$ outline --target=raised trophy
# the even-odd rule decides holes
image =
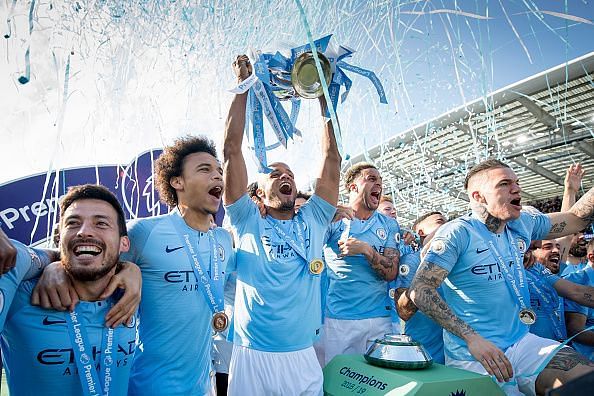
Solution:
[[[383,339],[377,339],[371,344],[364,356],[368,363],[379,366],[396,369],[421,369],[426,368],[432,365],[433,360],[430,355],[419,342],[415,341],[409,335],[393,334],[386,334]]]

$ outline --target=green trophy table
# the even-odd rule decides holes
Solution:
[[[503,395],[503,393],[490,377],[485,376],[463,370],[443,366],[435,363],[428,368],[420,370],[398,370],[379,367],[368,364],[362,355],[340,355],[332,359],[324,369],[324,394],[333,396],[352,395],[404,395],[427,396],[480,396]]]

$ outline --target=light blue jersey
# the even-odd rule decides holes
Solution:
[[[582,270],[587,266],[587,262],[585,261],[579,263],[574,265],[566,261],[566,262],[561,264],[560,268],[559,273],[561,277],[565,277],[575,272]]]
[[[212,337],[211,321],[213,314],[201,291],[202,283],[197,280],[181,239],[176,230],[171,217],[180,215],[175,209],[170,214],[133,221],[128,226],[128,234],[131,241],[131,250],[121,258],[138,264],[142,273],[142,298],[139,311],[140,317],[139,333],[140,341],[139,350],[136,356],[130,381],[130,395],[159,395],[165,392],[169,395],[203,395],[209,392],[210,384]],[[198,253],[201,260],[210,276],[211,270],[210,242],[207,234],[193,229],[183,222],[184,231],[188,233],[192,244]],[[223,274],[234,256],[231,235],[222,228],[215,228],[214,232],[217,243],[217,250]]]
[[[536,322],[530,326],[530,332],[541,337],[559,341],[567,339],[567,335],[564,314],[564,303],[563,298],[559,297],[553,285],[561,278],[539,263],[536,263],[526,271],[527,278],[530,294],[530,300],[531,306],[536,314]]]
[[[30,305],[30,299],[36,280],[21,283],[10,309],[2,337],[2,348],[8,385],[12,395],[82,395],[83,390],[77,368],[75,355],[66,320],[67,313],[44,309]],[[112,357],[109,371],[109,395],[127,395],[128,382],[136,345],[136,319],[133,323],[129,328],[122,325],[113,331]],[[111,305],[112,299],[95,302],[81,301],[76,307],[79,322],[84,323],[91,352],[90,356],[98,372],[106,360],[102,355],[102,342],[106,332],[105,317]]]
[[[4,327],[6,316],[9,310],[15,294],[22,281],[33,278],[39,275],[44,267],[50,263],[47,254],[42,250],[31,248],[15,240],[10,240],[17,252],[16,263],[15,267],[5,274],[0,277],[0,333]]]
[[[430,354],[436,363],[445,364],[444,349],[443,332],[443,328],[419,310],[408,321],[404,322],[403,333],[409,335],[416,341],[420,342]],[[395,288],[409,288],[421,262],[420,257],[420,252],[413,252],[415,253],[405,255],[401,257],[400,264],[399,275],[395,283]],[[443,297],[442,286],[437,290]]]
[[[398,224],[395,220],[375,211],[372,216],[366,220],[355,219],[351,220],[342,220],[332,224],[328,231],[326,245],[324,251],[328,268],[328,276],[329,284],[326,305],[326,315],[331,318],[345,320],[351,320],[390,316],[391,304],[387,304],[386,298],[387,282],[379,277],[372,268],[364,255],[345,256],[339,257],[340,252],[338,241],[346,238],[346,234],[371,245],[378,253],[383,254],[386,248],[399,249],[400,231]]]
[[[582,270],[571,273],[564,278],[574,283],[586,286],[594,287],[594,268],[587,264]],[[565,312],[573,312],[582,314],[586,316],[586,322],[585,326],[586,328],[594,325],[594,308],[585,307],[571,300],[565,300]],[[575,341],[573,341],[572,346],[579,352],[594,362],[594,346],[585,345]]]
[[[468,215],[454,220],[444,225],[437,231],[425,258],[425,262],[434,263],[450,272],[443,284],[445,300],[457,316],[469,325],[482,336],[504,351],[528,332],[528,326],[519,321],[520,306],[517,296],[513,294],[507,284],[497,259],[480,233],[484,233],[495,240],[496,246],[506,263],[510,263],[510,272],[514,261],[511,248],[517,249],[521,259],[531,240],[543,240],[551,228],[549,217],[540,213],[528,213],[523,211],[518,219],[508,222],[506,227],[510,232],[515,245],[511,247],[505,232],[498,234],[490,233],[484,224]],[[466,344],[463,340],[449,332],[444,331],[445,354],[457,360],[475,360],[469,352]],[[521,270],[525,277],[525,272],[522,266]]]
[[[303,205],[292,220],[276,220],[268,216],[265,220],[261,217],[257,207],[246,194],[225,209],[239,240],[236,253],[237,279],[234,326],[235,328],[234,343],[246,347],[269,352],[288,352],[309,348],[319,336],[322,318],[321,311],[321,276],[310,273],[308,262],[314,259],[321,259],[324,236],[335,212],[336,208],[315,194]],[[306,249],[307,261],[299,255],[291,245],[273,227],[278,227],[284,233],[294,240],[299,242],[298,233],[302,235]]]

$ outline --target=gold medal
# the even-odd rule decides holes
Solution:
[[[536,321],[536,314],[533,310],[524,308],[526,309],[521,310],[519,314],[519,318],[521,322],[527,325],[531,325],[535,323]]]
[[[227,316],[225,312],[218,312],[213,315],[211,325],[214,330],[214,331],[219,332],[219,333],[224,331],[228,328],[229,324],[229,317]]]
[[[320,259],[313,259],[309,264],[309,269],[310,273],[314,275],[318,275],[321,274],[324,268],[324,262]]]

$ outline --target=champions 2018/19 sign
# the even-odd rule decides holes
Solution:
[[[127,165],[92,166],[61,170],[57,173],[34,175],[9,182],[0,186],[0,227],[10,238],[32,244],[45,240],[52,232],[52,225],[58,221],[58,202],[71,186],[89,183],[98,183],[110,189],[118,198],[128,219],[153,216],[169,212],[167,206],[159,202],[159,197],[153,182],[154,162],[163,150],[155,149],[143,153]]]

